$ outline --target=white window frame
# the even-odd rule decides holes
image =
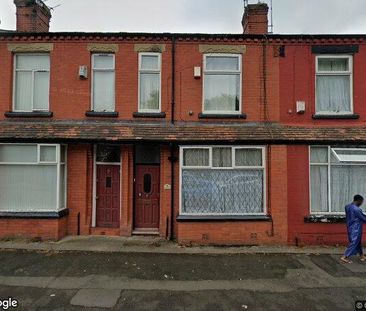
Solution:
[[[353,100],[353,56],[348,54],[336,55],[329,54],[325,55],[316,55],[316,63],[315,86],[315,111],[316,115],[339,115],[352,114],[354,113]],[[341,111],[337,112],[331,111],[318,111],[317,94],[317,76],[350,76],[350,111]],[[348,59],[348,63],[349,69],[348,71],[319,71],[318,60],[321,59],[327,59],[329,58],[333,58]]]
[[[92,228],[96,228],[96,221],[97,189],[97,165],[107,165],[120,166],[120,199],[121,201],[122,196],[121,195],[121,189],[123,189],[122,185],[123,181],[122,176],[122,153],[121,151],[120,158],[120,162],[100,162],[96,160],[97,158],[97,148],[98,144],[93,145],[93,172],[92,201]],[[122,210],[122,204],[120,201],[120,214],[121,216]]]
[[[92,65],[91,72],[92,72],[91,77],[91,111],[95,111],[94,98],[94,73],[97,72],[113,72],[114,74],[115,84],[114,95],[114,99],[113,108],[105,112],[115,112],[115,108],[116,88],[116,75],[115,70],[116,72],[115,66],[116,68],[115,61],[115,54],[113,53],[92,53],[91,56],[92,61]],[[112,56],[113,58],[113,68],[97,68],[99,69],[94,68],[95,58],[98,56]],[[96,112],[103,112],[98,110],[97,110]]]
[[[267,215],[267,179],[266,156],[266,146],[244,146],[222,145],[214,145],[212,146],[180,146],[179,155],[179,215],[186,216],[195,216],[199,217],[204,216],[223,216],[221,217],[230,216],[263,216]],[[259,169],[263,170],[263,212],[259,213],[213,213],[184,213],[182,210],[182,173],[184,169],[193,170],[199,169],[216,170],[259,170]],[[240,149],[256,149],[261,150],[262,154],[262,166],[235,166],[235,151]],[[184,166],[183,163],[184,159],[183,157],[185,149],[209,149],[209,166]],[[232,167],[213,167],[212,162],[212,148],[232,148]]]
[[[51,77],[50,74],[50,69],[34,70],[24,69],[17,69],[17,58],[19,55],[24,56],[48,56],[50,61],[50,67],[51,69],[51,58],[49,53],[15,53],[14,56],[13,73],[14,71],[13,78],[13,89],[12,110],[14,112],[26,112],[49,111],[50,101],[50,90],[49,88],[48,101],[48,107],[45,109],[34,109],[34,80],[35,72],[48,72],[49,74],[49,86]],[[32,74],[32,79],[31,100],[31,110],[17,110],[16,107],[16,84],[17,72],[31,72]]]
[[[237,54],[215,53],[208,53],[203,55],[203,77],[202,100],[202,112],[205,114],[226,114],[230,115],[234,114],[238,114],[238,115],[242,113],[242,58],[242,54]],[[218,111],[209,110],[205,110],[205,93],[206,75],[219,75],[217,74],[228,75],[239,75],[239,111],[224,111],[216,110]],[[238,66],[239,70],[235,71],[219,70],[206,70],[207,57],[227,57],[238,58]]]
[[[309,198],[310,214],[315,215],[344,215],[346,212],[335,212],[331,210],[331,167],[337,165],[331,163],[331,153],[338,159],[333,150],[350,150],[348,151],[357,150],[366,151],[366,148],[332,148],[331,146],[311,145],[308,150],[309,172]],[[327,167],[328,189],[327,187],[328,203],[328,208],[327,212],[313,211],[311,204],[312,201],[311,196],[312,196],[311,189],[311,166],[320,166]],[[311,148],[328,148],[328,155],[327,162],[321,163],[311,163]],[[355,162],[357,166],[366,166],[366,162],[350,161],[340,161],[341,166],[355,166]]]
[[[145,113],[160,113],[161,111],[161,106],[162,90],[161,85],[162,75],[161,70],[162,72],[162,57],[161,53],[155,52],[141,52],[138,56],[138,112]],[[141,104],[140,100],[141,94],[141,74],[145,74],[143,73],[158,74],[159,74],[159,108],[157,109],[141,109]],[[142,57],[145,56],[157,56],[158,58],[158,70],[148,69],[143,69],[141,68],[142,64]]]
[[[22,146],[26,145],[31,146],[36,146],[37,152],[37,162],[0,162],[0,166],[3,165],[14,165],[18,166],[23,165],[49,166],[56,166],[57,173],[56,188],[57,186],[56,193],[56,210],[52,210],[51,212],[59,212],[63,210],[67,209],[67,151],[68,145],[52,144],[48,144],[24,143],[0,143],[0,145],[13,145],[13,146],[17,145]],[[56,147],[56,162],[50,162],[40,161],[40,146]],[[64,174],[65,180],[64,178],[65,187],[64,200],[65,206],[60,207],[60,177],[61,165],[64,165]],[[18,211],[14,212],[13,210],[3,210],[3,212],[21,213],[34,212],[38,212],[37,210]],[[61,146],[65,146],[65,161],[61,163],[61,153],[62,149]],[[48,212],[50,211],[41,210],[40,212]]]

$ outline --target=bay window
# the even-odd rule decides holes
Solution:
[[[231,54],[206,54],[204,57],[204,80],[203,111],[204,113],[223,114],[241,113],[241,55]]]
[[[138,112],[161,112],[161,53],[139,53],[139,99]]]
[[[115,54],[92,54],[92,110],[96,112],[115,112]]]
[[[335,148],[327,146],[314,146],[310,148],[310,181],[311,213],[318,214],[343,214],[345,205],[351,202],[355,194],[366,194],[366,149],[360,148]]]
[[[180,194],[181,198],[180,215],[186,215],[199,216],[206,215],[210,216],[241,215],[264,215],[265,211],[265,162],[264,147],[202,146],[195,146],[193,147],[181,147],[180,152],[181,165],[180,176],[181,180],[180,185]]]
[[[349,114],[353,113],[352,93],[352,56],[316,56],[316,114]]]
[[[49,95],[50,73],[50,58],[48,54],[16,54],[14,61],[14,83],[13,106],[13,111],[18,112],[24,112],[49,111]]]
[[[41,144],[0,144],[0,212],[56,212],[66,208],[66,146],[61,145]]]

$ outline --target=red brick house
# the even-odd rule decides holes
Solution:
[[[362,35],[284,35],[268,34],[267,8],[266,4],[248,5],[243,17],[244,34],[105,33],[49,33],[50,10],[40,1],[14,0],[17,7],[17,31],[0,31],[0,237],[20,236],[59,239],[67,235],[105,235],[128,236],[136,234],[152,234],[175,239],[181,243],[216,244],[333,244],[346,242],[343,207],[357,193],[366,194],[366,129],[364,125],[366,118],[364,76],[366,69],[366,37]]]

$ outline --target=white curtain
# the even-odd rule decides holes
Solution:
[[[57,165],[0,165],[0,211],[7,211],[21,212],[34,211],[56,211],[57,209],[56,203],[57,191]]]
[[[160,92],[160,75],[157,73],[140,73],[140,105],[139,110],[159,110]]]
[[[328,148],[326,147],[312,147],[311,150],[311,163],[328,163]]]
[[[350,97],[350,75],[330,76],[322,75],[317,77],[317,85],[316,89],[317,103],[317,112],[351,112]]]
[[[246,214],[261,213],[264,211],[263,206],[263,170],[213,170],[205,169],[193,170],[185,169],[182,173],[182,212],[192,214],[208,214],[212,215],[219,214],[234,214],[241,215]]]
[[[328,212],[328,165],[316,165],[318,166],[313,165],[310,172],[311,178],[311,212]]]
[[[37,145],[16,145],[11,144],[7,145],[0,145],[0,162],[21,163],[36,163],[37,161]]]
[[[60,167],[60,171],[59,190],[59,197],[60,195],[59,204],[59,208],[60,210],[66,207],[65,197],[66,191],[66,166],[65,164],[61,164]]]
[[[219,74],[206,74],[204,78],[205,79],[204,86],[204,110],[210,112],[208,111],[213,111],[234,112],[239,111],[239,104],[240,82],[240,76],[235,74],[231,75]]]
[[[235,162],[236,166],[262,166],[262,150],[258,149],[236,149],[235,154]]]
[[[344,212],[344,208],[346,204],[352,203],[353,196],[356,194],[366,195],[366,166],[347,165],[341,166],[333,165],[331,168],[331,200],[332,204],[331,208],[333,212]]]
[[[201,149],[198,148],[194,149],[184,149],[183,156],[183,165],[186,166],[208,166],[209,164],[209,150],[207,149]]]
[[[48,72],[35,72],[34,75],[34,95],[33,110],[48,110],[49,104],[49,89],[50,73]]]
[[[32,111],[32,72],[16,72],[15,89],[15,110],[18,111]]]
[[[232,165],[232,149],[230,148],[213,148],[212,151],[212,163],[213,167],[231,167]]]
[[[54,146],[40,146],[40,161],[43,162],[56,162],[56,147]]]
[[[94,111],[100,111],[98,112],[109,111],[115,111],[114,103],[115,104],[115,71],[94,71],[93,84],[94,88],[93,93],[93,105]]]

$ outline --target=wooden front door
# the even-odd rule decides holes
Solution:
[[[135,229],[159,229],[159,203],[160,181],[160,170],[159,166],[149,165],[137,165],[136,168],[135,198],[135,202],[134,223]]]
[[[111,227],[118,228],[120,221],[120,165],[97,165],[96,187],[97,191],[96,196],[96,223],[97,227]]]

